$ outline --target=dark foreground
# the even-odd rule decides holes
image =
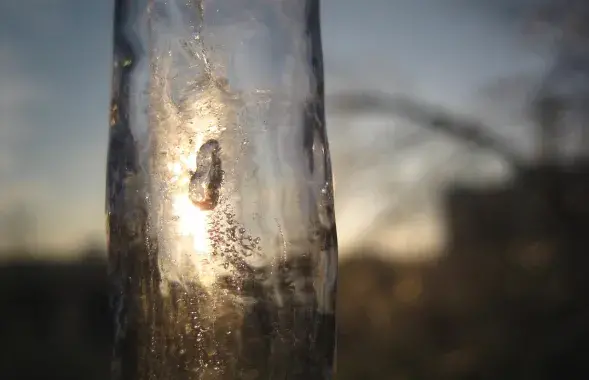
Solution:
[[[361,259],[342,263],[339,299],[338,379],[586,379],[589,346],[589,311],[585,299],[575,296],[573,277],[566,269],[551,269],[547,275],[538,266],[526,275],[513,264],[491,259],[483,261],[480,256],[475,259],[464,257],[418,266],[397,266],[370,259]],[[112,325],[109,320],[104,262],[97,260],[89,261],[64,265],[36,263],[14,264],[0,268],[0,338],[1,342],[0,369],[1,379],[108,379]]]
[[[524,172],[519,181],[511,185],[485,189],[461,187],[450,189],[445,198],[448,238],[445,254],[435,261],[411,265],[398,265],[367,258],[366,252],[358,252],[360,259],[340,263],[337,321],[338,325],[337,376],[338,380],[404,380],[587,379],[589,371],[589,203],[589,164],[568,171],[547,167]],[[0,266],[0,379],[108,379],[111,350],[112,325],[109,318],[105,262],[95,259],[67,265],[32,263]]]

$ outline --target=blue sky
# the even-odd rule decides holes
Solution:
[[[91,240],[102,241],[104,234],[104,188],[110,65],[112,3],[107,1],[51,0],[0,0],[0,214],[7,214],[18,205],[25,204],[36,219],[36,239],[38,244],[65,251]],[[500,107],[483,115],[488,118],[501,112],[501,103],[489,100],[480,95],[480,89],[498,79],[542,69],[546,57],[527,47],[521,35],[514,5],[527,1],[397,0],[322,0],[322,25],[328,94],[343,90],[375,89],[387,92],[404,92],[467,114]],[[379,191],[379,184],[374,182],[374,188],[363,194],[343,191],[338,198],[338,224],[343,248],[360,239],[363,229],[370,227],[371,219],[350,217]],[[355,149],[354,142],[333,137],[335,180],[352,175],[337,164],[346,150]],[[384,122],[370,123],[365,119],[350,126],[376,135],[383,132]],[[329,136],[339,136],[342,121],[333,110],[328,109]]]

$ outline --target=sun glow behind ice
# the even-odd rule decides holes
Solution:
[[[188,191],[188,185],[190,181],[191,172],[196,171],[196,153],[180,155],[179,161],[168,164],[168,168],[172,174],[171,181],[174,185],[172,197],[172,203],[173,215],[176,220],[177,233],[181,236],[190,238],[192,241],[192,247],[195,253],[201,255],[209,255],[212,250],[208,233],[210,212],[202,210],[191,202]]]
[[[168,246],[169,254],[165,271],[173,281],[188,282],[195,280],[205,289],[213,287],[218,277],[227,271],[213,256],[214,248],[210,234],[213,211],[203,210],[192,202],[189,195],[189,186],[192,173],[197,169],[197,151],[211,131],[218,132],[215,128],[211,128],[209,123],[198,122],[193,124],[198,128],[199,132],[192,133],[194,144],[187,144],[181,143],[169,152],[170,161],[166,164],[167,172],[165,176],[167,180],[167,197],[170,203],[170,213],[167,218],[166,226],[168,241],[172,244]]]
[[[173,198],[173,211],[175,216],[178,217],[178,232],[181,236],[190,237],[192,240],[192,247],[196,253],[205,255],[211,252],[210,240],[208,236],[208,222],[209,212],[204,211],[194,205],[188,197],[188,194],[180,194]]]
[[[209,287],[216,279],[216,271],[211,267],[210,258],[212,250],[211,242],[208,234],[210,213],[202,210],[191,202],[188,191],[191,173],[196,168],[195,155],[185,155],[180,157],[178,161],[167,164],[170,174],[171,189],[170,196],[172,211],[172,221],[169,225],[175,242],[174,255],[177,260],[172,260],[176,273],[182,278],[188,279],[193,278],[197,279],[202,286]]]

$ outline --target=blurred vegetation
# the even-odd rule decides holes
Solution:
[[[587,256],[589,213],[585,197],[589,192],[589,165],[576,171],[559,168],[533,168],[518,182],[501,187],[479,189],[455,187],[447,193],[446,209],[449,237],[446,252],[439,259],[420,263],[402,264],[375,258],[388,254],[365,250],[340,263],[338,318],[337,378],[341,380],[356,379],[585,379],[588,364],[585,353],[589,351],[589,260]],[[105,379],[108,375],[112,329],[109,318],[105,262],[94,252],[88,252],[87,260],[67,264],[28,262],[7,264],[0,268],[1,338],[4,352],[0,357],[0,370],[6,379]]]
[[[2,379],[43,379],[47,378],[101,380],[108,379],[112,328],[108,315],[109,310],[105,263],[99,259],[89,259],[75,263],[64,263],[28,261],[6,263],[0,267],[0,339],[3,352],[0,356],[0,371]],[[11,256],[21,256],[19,251]],[[21,255],[27,257],[26,251]],[[91,252],[92,258],[96,252]]]

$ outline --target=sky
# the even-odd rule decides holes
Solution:
[[[0,236],[5,245],[16,239],[13,215],[19,214],[30,230],[25,238],[54,255],[68,255],[87,243],[105,244],[104,197],[111,53],[112,1],[46,0],[0,0]],[[500,121],[505,128],[498,130],[505,134],[522,120],[506,111],[501,99],[486,97],[480,90],[502,78],[510,78],[544,69],[546,52],[534,48],[522,37],[518,6],[524,6],[531,1],[397,0],[322,0],[322,24],[327,96],[342,92],[376,90],[389,93],[401,92],[460,113],[480,115],[491,122]],[[328,102],[327,118],[336,184],[336,213],[341,252],[346,252],[377,235],[395,250],[405,250],[421,241],[436,241],[434,229],[419,230],[414,224],[374,225],[375,218],[390,201],[384,193],[392,178],[415,187],[424,178],[418,167],[423,155],[386,155],[372,159],[369,147],[374,141],[392,130],[391,121],[371,115],[356,118],[344,117]],[[365,155],[380,170],[364,170],[361,174],[343,163],[352,155]],[[363,185],[353,179],[372,173],[371,179]],[[440,146],[435,161],[446,153]],[[340,189],[338,183],[354,184]],[[390,180],[385,184],[379,182],[384,176]],[[521,97],[508,105],[522,103]]]

